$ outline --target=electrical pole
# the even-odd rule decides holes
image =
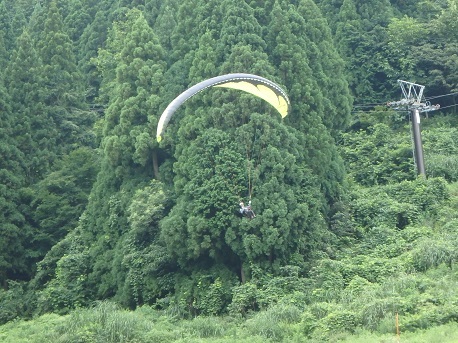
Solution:
[[[440,105],[432,105],[427,101],[422,102],[423,98],[423,93],[425,86],[401,80],[398,79],[404,98],[399,101],[392,102],[388,102],[387,105],[396,109],[405,109],[410,111],[414,144],[414,157],[418,175],[426,176],[420,127],[420,113],[432,111],[439,109]]]
[[[424,163],[423,151],[421,135],[420,124],[420,113],[419,109],[412,109],[411,114],[411,119],[413,135],[414,145],[414,156],[417,168],[417,173],[420,175],[426,175]]]

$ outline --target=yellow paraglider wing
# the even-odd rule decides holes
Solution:
[[[191,87],[182,93],[169,104],[160,117],[157,128],[157,141],[160,142],[163,134],[168,123],[176,110],[189,98],[203,90],[210,87],[220,87],[236,89],[252,94],[264,100],[273,106],[280,114],[283,119],[289,113],[290,103],[288,97],[281,87],[272,81],[256,75],[250,74],[236,73],[238,74],[228,74],[219,76],[205,80]]]
[[[261,98],[273,106],[280,114],[284,118],[288,113],[289,105],[285,96],[274,88],[269,87],[261,83],[256,84],[248,81],[231,81],[215,85],[215,87],[222,87],[234,89],[241,90],[254,95]]]

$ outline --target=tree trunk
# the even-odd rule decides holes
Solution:
[[[157,150],[155,149],[153,149],[152,155],[153,165],[153,169],[154,177],[157,181],[158,180],[160,179],[159,172],[158,159],[157,154]]]
[[[246,282],[246,278],[243,266],[243,263],[241,263],[240,272],[241,283],[244,284]]]

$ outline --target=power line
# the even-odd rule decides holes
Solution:
[[[351,113],[367,113],[378,112],[380,111],[374,110],[368,110],[354,109],[356,110],[352,110]],[[445,109],[458,106],[458,104],[452,104],[454,105],[442,106],[436,110],[440,110],[438,111]],[[409,110],[407,109],[393,109],[394,111],[399,112],[409,112]]]
[[[456,93],[452,93],[441,95],[430,97],[424,99],[428,100],[437,98],[453,95],[458,95],[458,92],[454,92]]]
[[[370,103],[366,104],[361,104],[353,105],[353,108],[372,108],[378,106],[386,106],[386,103]],[[455,93],[451,93],[440,95],[430,97],[426,97],[423,99],[428,100],[435,99],[447,96],[458,95],[458,92],[453,92]],[[448,108],[450,107],[457,106],[458,104],[454,104],[456,105],[452,105],[439,108],[441,109]],[[354,110],[352,112],[371,112],[373,111]]]
[[[381,111],[373,109],[363,110],[359,109],[355,109],[350,112],[352,113],[378,113]],[[406,111],[408,110],[398,110],[398,112]]]
[[[458,104],[453,104],[455,105],[443,106],[442,108],[442,106],[438,109],[441,110],[447,108],[458,106]]]
[[[367,104],[363,104],[357,105],[353,105],[353,107],[371,107],[380,106],[384,106],[387,104],[385,103],[376,103],[370,104],[371,103]]]

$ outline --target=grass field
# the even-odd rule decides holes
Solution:
[[[311,336],[306,334],[300,312],[278,316],[272,311],[259,312],[249,319],[238,319],[231,317],[198,317],[191,320],[176,319],[148,307],[143,307],[133,311],[124,310],[112,303],[103,302],[92,308],[77,310],[68,315],[47,314],[28,321],[21,320],[10,322],[0,327],[0,342],[11,343],[112,343],[175,342],[185,343],[210,342],[218,343],[241,342],[253,343],[282,342],[300,342],[385,343],[458,343],[458,323],[454,322],[424,330],[418,330],[414,332],[401,332],[399,338],[395,333],[383,335],[362,330],[357,328],[353,333],[341,332],[332,333],[315,330]]]

